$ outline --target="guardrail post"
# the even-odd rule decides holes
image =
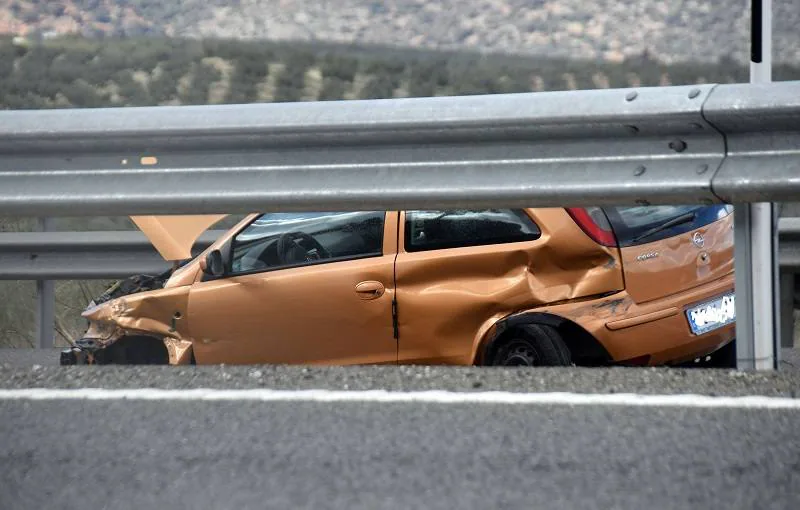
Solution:
[[[776,284],[777,274],[775,261],[778,243],[774,203],[753,203],[735,205],[735,236],[737,332],[737,368],[742,369],[772,370],[777,368],[778,364],[780,321],[776,318],[777,300]],[[771,83],[771,0],[751,0],[751,48],[750,83]]]
[[[37,280],[37,343],[39,348],[50,348],[54,346],[55,326],[55,293],[53,280]],[[45,218],[39,220],[39,226],[42,231],[49,231],[53,229],[53,218]]]
[[[794,288],[796,275],[792,269],[783,269],[780,275],[780,297],[781,319],[781,347],[790,348],[794,348]]]
[[[741,370],[754,368],[754,352],[752,302],[753,301],[752,290],[751,270],[752,264],[750,235],[751,229],[750,222],[751,218],[749,204],[734,204],[734,213],[735,277],[736,311],[736,330],[737,368]]]

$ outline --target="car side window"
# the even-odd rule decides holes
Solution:
[[[524,211],[508,209],[487,209],[483,210],[429,210],[407,211],[405,223],[405,250],[411,252],[450,248],[518,242],[538,239],[541,235],[540,229]]]
[[[257,218],[233,238],[231,252],[231,272],[235,274],[331,262],[382,255],[385,212],[313,212],[291,213],[266,213]]]

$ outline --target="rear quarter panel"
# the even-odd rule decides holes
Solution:
[[[717,280],[663,299],[639,304],[625,291],[599,299],[580,300],[543,306],[522,313],[536,312],[550,314],[570,320],[581,327],[598,340],[614,361],[628,360],[646,355],[650,356],[650,365],[677,361],[682,358],[689,359],[702,352],[710,352],[734,338],[735,330],[733,325],[697,337],[690,333],[685,315],[686,308],[734,290],[734,274],[728,274]]]
[[[600,246],[582,232],[562,208],[530,209],[526,211],[541,229],[541,237],[533,241],[474,247],[456,248],[411,253],[405,252],[405,217],[401,214],[399,238],[401,245],[396,268],[399,338],[399,362],[405,363],[436,364],[440,363],[473,364],[480,341],[497,320],[523,309],[573,300],[622,289],[623,283],[618,250]]]

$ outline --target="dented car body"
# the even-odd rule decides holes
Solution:
[[[83,314],[90,324],[78,347],[64,354],[61,362],[131,362],[184,364],[366,364],[595,365],[613,363],[643,365],[682,363],[716,351],[734,340],[733,208],[718,205],[670,207],[558,208],[416,211],[377,211],[250,214],[197,257],[189,258],[194,239],[223,216],[134,218],[164,257],[177,263],[175,269],[155,277],[139,276],[126,280],[90,304]]]

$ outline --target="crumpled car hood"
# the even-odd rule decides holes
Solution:
[[[225,213],[220,215],[179,215],[157,216],[131,216],[130,218],[145,235],[163,258],[168,261],[178,261],[192,258],[191,250],[198,237],[210,227],[227,216]]]

